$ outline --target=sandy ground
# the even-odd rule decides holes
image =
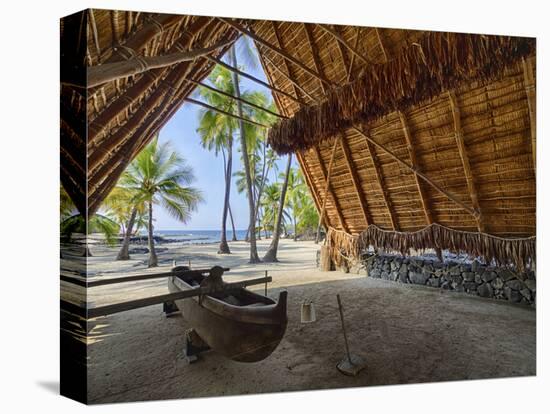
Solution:
[[[90,327],[91,343],[88,348],[90,403],[98,403],[212,396],[347,387],[536,375],[536,340],[535,313],[533,309],[458,293],[368,278],[362,275],[318,271],[315,267],[315,253],[318,247],[312,243],[283,240],[279,252],[280,264],[248,266],[248,246],[243,242],[231,243],[232,256],[217,256],[215,245],[177,247],[172,245],[159,254],[161,269],[170,267],[174,259],[183,264],[190,260],[194,268],[218,264],[232,268],[224,277],[228,281],[261,276],[266,269],[273,278],[267,295],[275,298],[282,287],[289,291],[287,332],[278,348],[266,360],[252,364],[229,361],[212,352],[205,353],[198,362],[188,365],[182,357],[183,335],[187,325],[181,316],[166,318],[159,305],[96,319]],[[92,306],[167,292],[164,280],[93,288],[88,298]],[[115,250],[98,247],[92,250],[94,257],[89,259],[89,268],[95,273],[114,277],[118,274],[144,273],[146,255],[135,255],[132,260],[124,263],[114,261]],[[342,295],[351,350],[367,360],[367,368],[356,377],[346,377],[334,368],[345,354],[336,298],[337,292]],[[314,300],[318,320],[311,324],[300,324],[300,304],[306,299]],[[260,255],[267,247],[268,241],[260,241]]]

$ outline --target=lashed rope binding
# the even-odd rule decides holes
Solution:
[[[493,261],[500,266],[506,266],[511,265],[522,271],[529,267],[533,268],[536,261],[536,237],[518,238],[503,238],[484,233],[455,230],[435,223],[415,232],[403,232],[384,230],[373,224],[360,234],[352,235],[331,227],[326,235],[332,260],[338,266],[343,264],[342,254],[352,259],[359,259],[362,251],[371,246],[388,251],[398,252],[405,255],[410,253],[410,248],[421,252],[427,249],[436,248],[448,250],[454,253],[465,253],[474,257],[480,257],[488,263]]]

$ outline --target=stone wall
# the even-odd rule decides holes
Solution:
[[[470,263],[445,260],[444,264],[436,259],[406,257],[391,255],[365,256],[361,269],[366,270],[369,277],[380,278],[401,283],[409,283],[428,286],[436,288],[468,293],[489,298],[503,299],[514,303],[535,306],[536,298],[536,277],[534,271],[527,271],[520,273],[508,269],[485,265],[475,260]]]

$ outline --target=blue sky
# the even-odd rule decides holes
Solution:
[[[167,123],[160,132],[159,137],[160,142],[170,141],[172,147],[182,155],[193,169],[196,177],[194,185],[202,191],[205,201],[201,204],[188,223],[184,224],[174,219],[160,206],[155,206],[155,230],[219,230],[221,226],[221,216],[224,195],[223,162],[221,153],[219,157],[201,147],[199,136],[196,131],[199,121],[199,113],[201,108],[192,104],[184,103],[181,107]],[[248,202],[245,194],[238,194],[234,181],[232,183],[230,202],[237,229],[246,229],[248,225]],[[242,45],[237,44],[237,58],[240,66],[244,66],[244,71],[262,80],[266,81],[265,75],[259,61],[255,68],[244,58]],[[267,88],[241,77],[240,82],[242,90],[258,90],[270,93]],[[233,172],[242,169],[241,163],[237,149],[240,144],[237,138],[234,145],[233,162]],[[280,171],[284,170],[286,156],[277,162]],[[274,181],[274,174],[270,174],[270,179]],[[227,224],[229,231],[230,225],[229,218]]]

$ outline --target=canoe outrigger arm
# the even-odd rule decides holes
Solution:
[[[198,287],[193,289],[145,298],[96,307],[90,308],[83,307],[67,301],[61,300],[61,309],[68,312],[75,314],[85,319],[90,319],[98,317],[140,308],[193,297],[221,293],[243,288],[248,286],[266,283],[273,281],[271,277],[262,277],[242,281]],[[165,273],[132,276],[93,282],[87,282],[87,287],[126,282],[172,276],[182,276],[199,273],[201,274],[210,273],[214,268],[210,269],[191,270],[164,272]],[[65,278],[61,280],[76,283]],[[79,280],[76,284],[82,285]]]

